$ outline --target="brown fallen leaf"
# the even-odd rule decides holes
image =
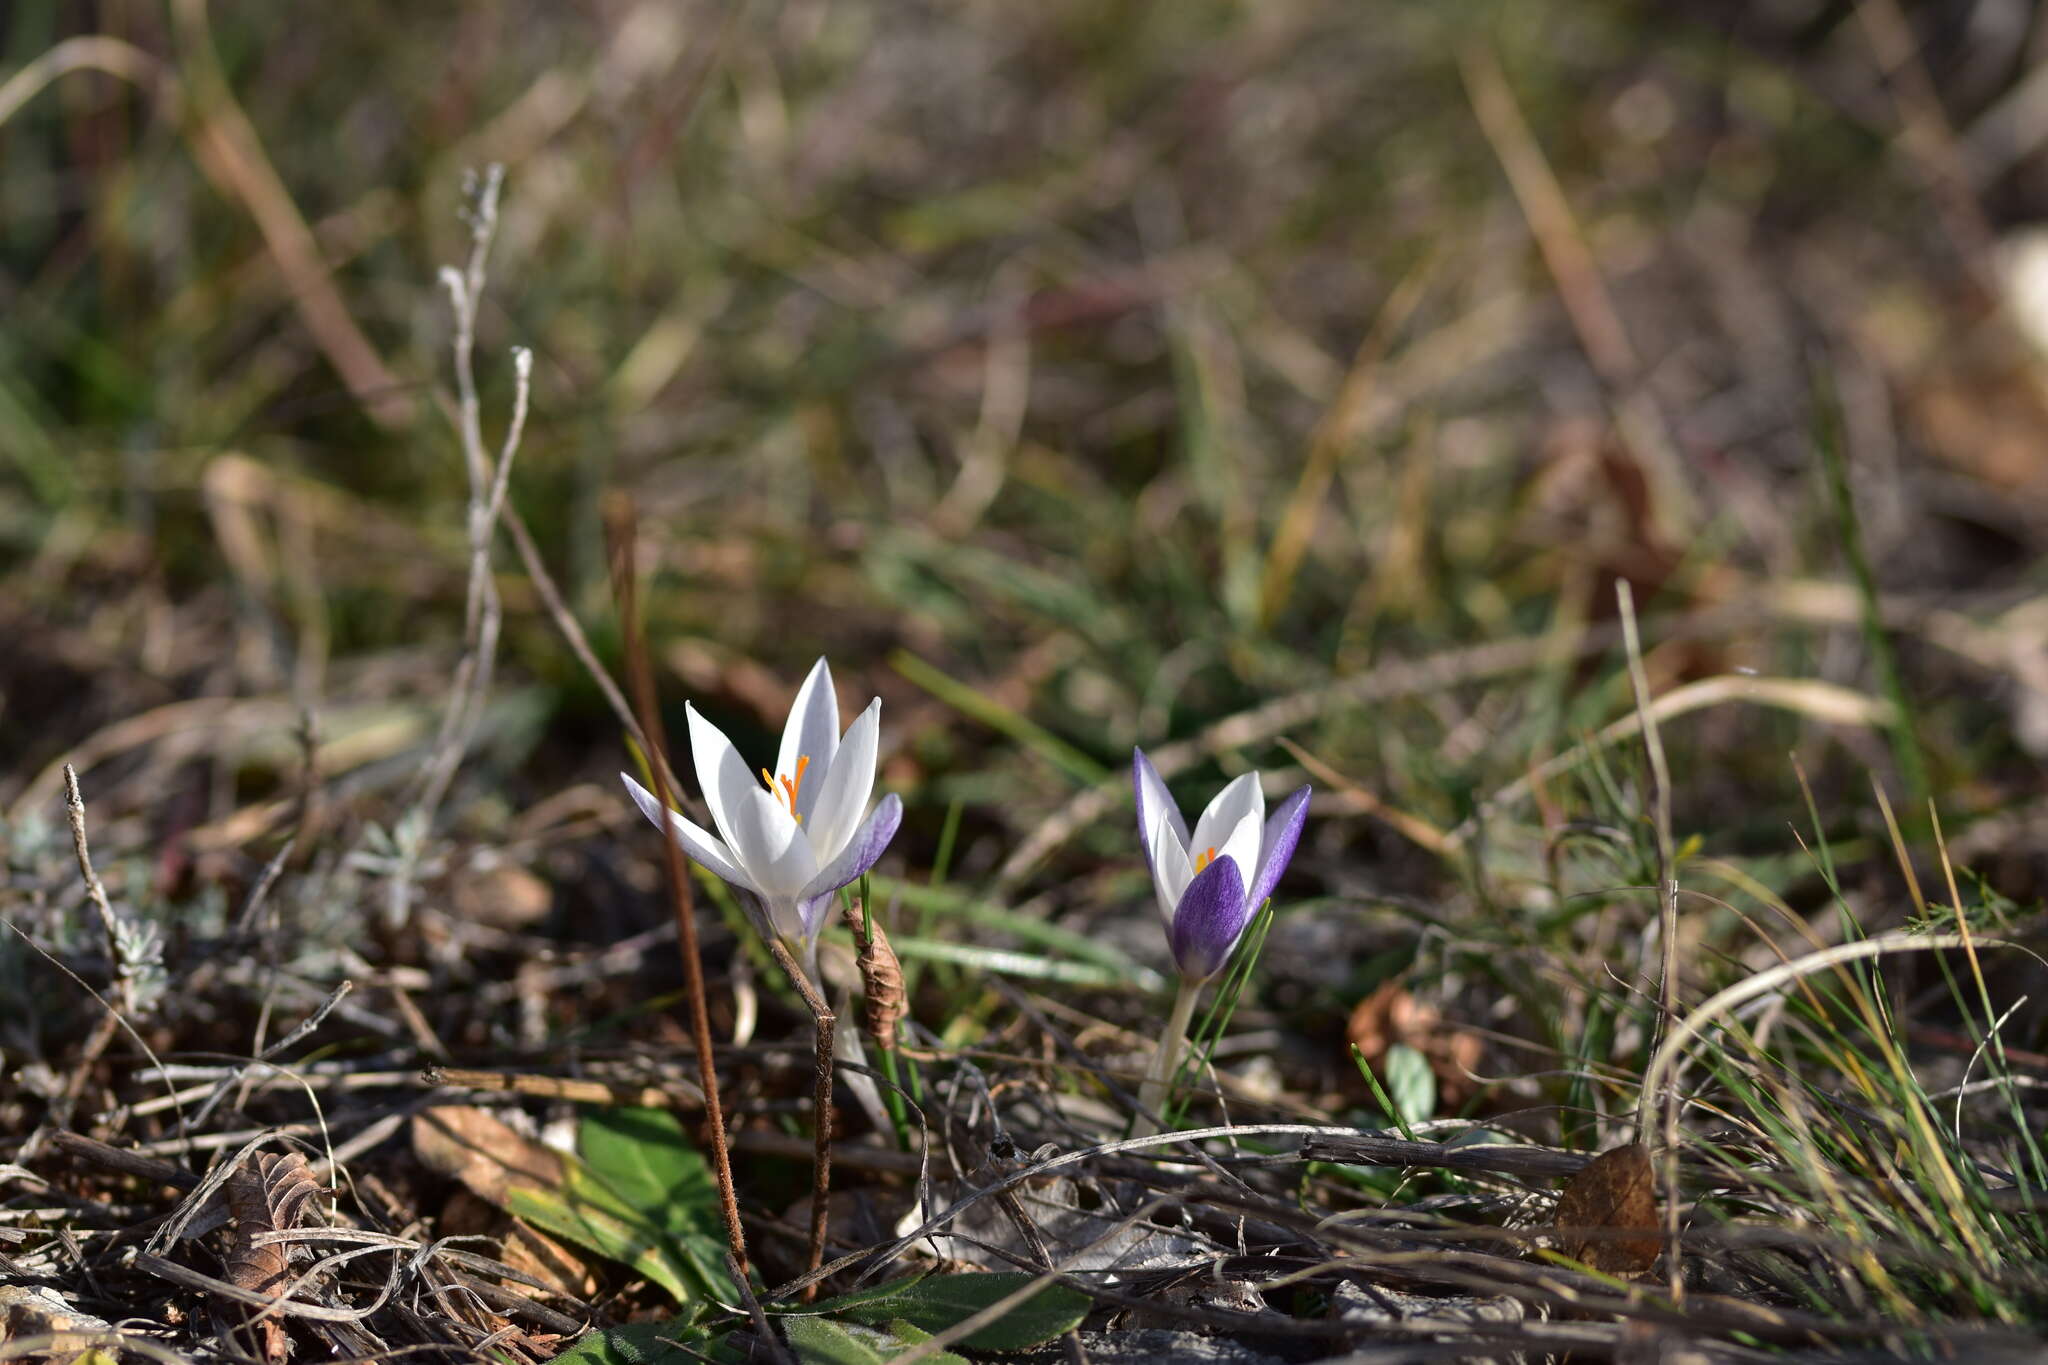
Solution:
[[[501,860],[489,866],[468,868],[449,879],[448,893],[451,906],[460,920],[506,930],[525,929],[545,918],[553,908],[553,891],[543,879],[524,867]]]
[[[428,1109],[413,1118],[410,1132],[415,1153],[433,1171],[458,1180],[478,1196],[502,1208],[514,1184],[554,1188],[563,1182],[563,1163],[559,1153],[520,1133],[489,1112],[473,1106],[449,1105]]]
[[[515,1185],[555,1188],[563,1182],[563,1163],[559,1153],[518,1132],[487,1111],[473,1106],[449,1105],[429,1109],[412,1119],[411,1137],[416,1156],[434,1172],[458,1180],[473,1196],[502,1212]],[[599,1278],[582,1255],[528,1223],[501,1213],[510,1229],[501,1238],[505,1263],[563,1291],[586,1299],[597,1291]],[[485,1231],[480,1222],[473,1230]]]
[[[1393,1043],[1402,1043],[1418,1051],[1429,1061],[1445,1104],[1455,1107],[1471,1096],[1476,1086],[1471,1076],[1482,1058],[1483,1044],[1477,1034],[1445,1023],[1438,1010],[1419,1000],[1396,978],[1383,983],[1353,1009],[1347,1025],[1347,1040],[1377,1071]]]
[[[275,1298],[284,1292],[290,1280],[287,1243],[256,1241],[261,1235],[298,1228],[309,1204],[327,1192],[312,1175],[306,1159],[300,1152],[260,1152],[228,1178],[223,1192],[236,1224],[226,1263],[226,1278],[240,1289]],[[258,1323],[258,1340],[266,1361],[281,1362],[290,1356],[291,1341],[283,1321],[273,1313]]]
[[[1654,1176],[1647,1149],[1640,1143],[1629,1143],[1598,1155],[1568,1181],[1554,1208],[1557,1251],[1603,1273],[1629,1278],[1645,1275],[1654,1264],[1662,1245]]]

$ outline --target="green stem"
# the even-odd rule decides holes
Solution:
[[[1178,1067],[1189,1024],[1201,990],[1201,983],[1183,979],[1181,983],[1166,1027],[1139,1095],[1140,1114],[1133,1127],[1133,1136],[1147,1136],[1157,1130],[1157,1125],[1147,1114],[1161,1114]]]

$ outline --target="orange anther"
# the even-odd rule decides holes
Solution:
[[[780,779],[787,794],[790,810],[794,813],[799,790],[809,762],[808,756],[798,756],[794,778],[787,777]]]
[[[1198,873],[1204,870],[1213,862],[1217,855],[1217,851],[1214,846],[1210,846],[1195,861],[1194,870]]]
[[[794,777],[783,777],[779,779],[781,790],[778,794],[778,780],[765,766],[758,771],[771,795],[779,795],[795,818],[802,820],[795,808],[800,787],[809,762],[808,756],[798,756]]]

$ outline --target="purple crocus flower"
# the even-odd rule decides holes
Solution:
[[[872,868],[898,829],[902,809],[899,796],[890,793],[862,820],[872,790],[877,760],[880,700],[875,698],[841,736],[837,701],[827,660],[819,658],[800,689],[786,722],[775,769],[752,774],[726,736],[690,706],[686,707],[694,765],[717,835],[673,811],[664,811],[655,795],[623,773],[631,797],[651,822],[667,829],[684,852],[732,886],[752,911],[757,930],[795,946],[808,964],[834,894]]]
[[[1306,815],[1310,789],[1306,784],[1288,796],[1268,819],[1256,772],[1234,779],[1207,805],[1191,834],[1169,791],[1142,750],[1134,750],[1133,776],[1138,823],[1176,963],[1185,981],[1198,984],[1216,975],[1228,961],[1251,918],[1273,890],[1296,847]]]

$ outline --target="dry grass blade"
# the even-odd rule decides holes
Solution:
[[[229,1282],[254,1294],[277,1296],[289,1278],[289,1244],[265,1236],[299,1227],[311,1203],[327,1192],[312,1176],[306,1158],[298,1152],[262,1152],[228,1178],[224,1193],[235,1222],[233,1242],[225,1263]],[[279,1363],[290,1356],[291,1342],[283,1323],[274,1316],[262,1316],[257,1324],[259,1344],[266,1360]]]

